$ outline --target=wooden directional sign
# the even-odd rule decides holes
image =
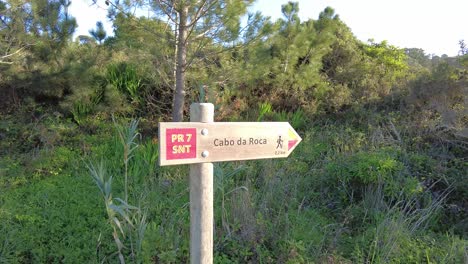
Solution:
[[[246,160],[287,157],[294,149],[302,139],[292,127],[286,122],[217,122],[211,123],[189,122],[173,122],[167,123],[161,122],[159,126],[160,152],[160,166],[168,165],[187,164],[238,160]]]

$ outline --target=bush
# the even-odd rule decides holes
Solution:
[[[127,99],[131,102],[137,102],[141,99],[142,93],[142,79],[139,75],[135,66],[124,62],[114,64],[110,64],[107,68],[106,79],[108,83],[114,87],[123,94],[127,96]]]
[[[80,170],[62,170],[59,175],[33,182],[28,181],[29,184],[9,191],[0,193],[0,199],[2,203],[0,213],[0,240],[4,246],[0,246],[0,260],[28,263],[65,262],[95,262],[96,246],[99,240],[101,231],[106,229],[104,218],[98,207],[97,194],[88,179]],[[104,244],[99,246],[98,250],[108,253],[109,247]]]
[[[359,152],[355,154],[347,155],[342,156],[335,161],[329,163],[326,168],[326,180],[330,187],[339,188],[339,200],[346,205],[361,201],[367,188],[371,186],[383,185],[382,189],[385,197],[391,200],[401,197],[412,197],[414,193],[422,192],[418,180],[405,173],[404,166],[402,162],[398,160],[398,152],[393,149],[384,149],[379,151],[365,152]]]

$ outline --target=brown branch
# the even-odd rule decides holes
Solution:
[[[5,59],[13,56],[21,52],[25,47],[21,47],[21,48],[12,53],[5,55],[1,56],[0,59],[0,63],[3,64],[10,64],[10,65],[14,63],[12,62],[8,62],[2,61]]]
[[[206,4],[207,0],[203,0],[202,4],[201,5],[198,9],[197,12],[194,17],[193,21],[192,21],[186,26],[192,28],[194,27],[194,26],[202,16],[201,11],[202,11],[205,4]],[[210,5],[211,6],[207,8],[209,8],[212,6]]]
[[[173,3],[171,6],[167,1],[157,0],[162,11],[168,18],[170,20],[175,24],[178,24],[178,22],[173,19],[172,14],[173,11],[178,12],[177,10],[173,10],[175,9]],[[167,10],[169,6],[171,7],[170,10],[170,12]]]
[[[205,5],[206,1],[207,0],[205,0],[202,5],[197,12],[196,16],[194,18],[192,22],[186,26],[189,28],[189,31],[187,35],[188,37],[186,38],[189,38],[192,34],[196,25],[200,19],[206,15],[211,8],[213,8],[218,1],[217,0],[212,2],[211,3],[208,7],[203,10],[203,6]]]

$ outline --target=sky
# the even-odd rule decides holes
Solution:
[[[332,7],[339,16],[352,31],[357,38],[363,41],[371,39],[378,42],[386,40],[391,44],[403,48],[422,48],[428,54],[456,56],[459,50],[458,42],[463,39],[468,43],[468,0],[298,0],[300,20],[317,19],[320,12],[328,6]],[[79,26],[75,35],[89,35],[89,30],[95,27],[97,21],[105,22],[108,34],[112,32],[111,24],[106,17],[107,12],[104,0],[98,0],[97,5],[92,5],[92,0],[73,0],[69,11],[77,20]],[[260,11],[266,16],[270,16],[273,21],[281,17],[281,5],[286,4],[288,0],[257,0],[255,4],[250,11]]]

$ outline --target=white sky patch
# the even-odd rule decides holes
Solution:
[[[74,36],[85,35],[90,35],[88,31],[96,28],[96,22],[100,21],[103,22],[106,31],[108,36],[113,34],[112,23],[108,20],[107,15],[107,7],[104,2],[104,0],[98,0],[97,4],[93,5],[92,0],[72,0],[72,3],[69,9],[69,13],[76,18],[78,26],[75,32]]]

